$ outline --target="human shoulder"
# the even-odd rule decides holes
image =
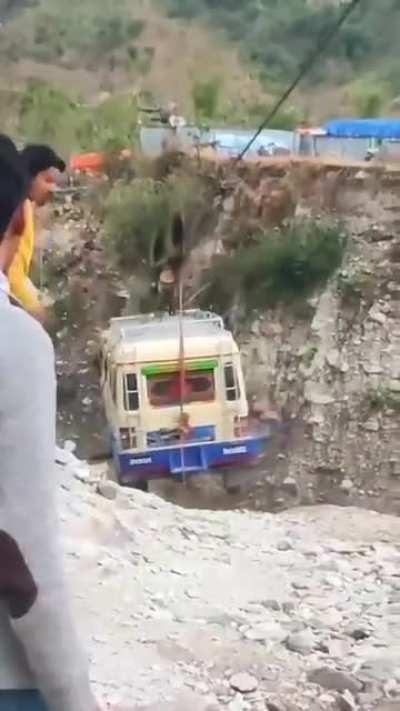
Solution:
[[[48,335],[40,323],[21,308],[10,305],[1,309],[0,318],[0,354],[4,357],[7,355],[12,358],[17,362],[22,358],[26,365],[38,358],[42,359],[48,363],[54,360],[54,349],[51,341]]]

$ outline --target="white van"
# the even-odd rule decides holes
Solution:
[[[265,449],[268,432],[252,434],[248,431],[248,407],[239,349],[231,333],[224,328],[223,319],[209,312],[187,311],[181,317],[162,314],[113,319],[102,338],[101,379],[105,408],[111,436],[113,455],[121,484],[145,488],[149,480],[164,477],[182,478],[187,475],[226,467],[239,466],[258,459]]]

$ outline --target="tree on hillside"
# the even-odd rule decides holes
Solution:
[[[374,79],[369,82],[366,81],[358,85],[352,94],[352,102],[356,115],[365,118],[373,118],[382,115],[385,105],[387,104],[389,92],[385,86],[381,85]]]
[[[192,97],[196,118],[203,120],[212,119],[216,117],[219,105],[221,92],[221,81],[217,78],[203,81],[197,81],[192,88]]]
[[[334,24],[340,11],[340,3],[312,3],[305,0],[162,0],[172,16],[190,18],[196,16],[205,17],[213,28],[222,29],[232,41],[240,44],[250,58],[262,66],[265,77],[269,80],[287,80],[298,68],[315,45],[316,38]],[[337,77],[342,81],[350,77],[351,72],[362,67],[364,62],[373,62],[382,67],[390,60],[397,57],[397,40],[400,29],[400,0],[376,0],[362,3],[326,50],[325,55],[310,76],[311,80],[326,78],[325,70],[334,63],[337,67]]]

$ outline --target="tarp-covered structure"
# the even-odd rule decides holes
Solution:
[[[389,139],[400,139],[400,119],[392,118],[379,118],[369,119],[351,118],[349,119],[338,119],[332,120],[325,124],[324,129],[328,136],[339,138],[366,138],[382,140]]]

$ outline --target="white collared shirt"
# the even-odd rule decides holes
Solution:
[[[8,280],[6,276],[3,272],[0,271],[0,298],[7,298],[8,300],[9,294],[9,284]]]
[[[0,275],[0,537],[0,566],[4,566],[4,540],[12,542],[10,563],[2,572],[2,586],[0,590],[0,698],[2,690],[39,688],[47,708],[56,711],[95,711],[96,705],[90,689],[87,663],[74,628],[62,566],[62,547],[60,543],[55,498],[56,479],[54,475],[56,392],[54,351],[50,339],[40,324],[22,309],[10,306],[6,291],[7,281],[4,275]],[[18,563],[21,555],[25,565]]]

